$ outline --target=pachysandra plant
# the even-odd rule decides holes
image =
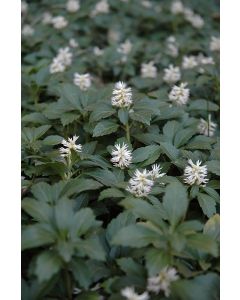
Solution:
[[[177,1],[98,0],[86,1],[72,0],[60,1],[21,1],[22,29],[22,245],[22,299],[97,300],[165,300],[208,300],[219,299],[219,226],[220,220],[219,171],[219,60],[220,42],[218,28],[219,2],[203,0],[201,5],[196,1]]]

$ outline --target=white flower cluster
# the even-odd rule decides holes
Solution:
[[[129,184],[127,188],[125,189],[137,197],[142,197],[146,196],[150,193],[152,188],[154,184],[154,180],[161,177],[165,175],[165,173],[160,173],[161,169],[159,165],[156,164],[152,166],[152,170],[148,172],[145,168],[142,172],[137,169],[134,173],[134,176],[129,180]]]
[[[173,1],[171,5],[171,8],[170,9],[172,14],[176,15],[179,14],[183,13],[184,9],[183,3],[180,1]]]
[[[196,184],[197,185],[205,186],[208,181],[207,176],[207,167],[206,165],[202,166],[201,165],[202,162],[198,160],[195,165],[191,159],[189,159],[188,162],[189,165],[185,168],[184,173],[185,179],[184,177],[184,182],[190,185]]]
[[[114,145],[115,149],[113,149],[111,154],[112,156],[111,161],[115,167],[119,167],[119,168],[123,169],[131,164],[132,158],[132,153],[128,148],[127,144],[123,143],[122,146],[119,144]]]
[[[80,4],[78,0],[68,0],[66,4],[66,10],[71,13],[77,12],[80,8]]]
[[[141,68],[141,77],[144,78],[156,78],[157,76],[157,69],[155,65],[154,67],[154,63],[155,62],[151,61],[148,63],[142,63]]]
[[[210,45],[210,50],[213,51],[220,51],[220,38],[212,36],[211,38]]]
[[[169,297],[170,293],[170,287],[171,283],[177,280],[178,280],[179,277],[175,268],[170,268],[166,267],[156,276],[148,278],[148,284],[147,289],[152,292],[156,294],[157,294],[161,291],[163,291],[165,295],[165,297]]]
[[[173,102],[178,105],[184,105],[188,102],[189,98],[190,91],[187,87],[186,89],[187,83],[181,83],[180,86],[173,86],[172,90],[171,91],[168,96],[169,96],[169,100]]]
[[[164,75],[163,80],[168,83],[170,84],[175,83],[181,79],[181,74],[180,69],[179,67],[175,67],[171,64],[170,66],[169,64],[169,67],[164,69]]]
[[[82,145],[80,144],[76,144],[76,142],[79,137],[75,135],[71,138],[66,139],[68,140],[63,139],[61,143],[64,147],[62,147],[59,149],[61,157],[69,157],[71,154],[71,150],[78,152],[81,152],[82,150]]]
[[[28,3],[25,1],[21,1],[21,12],[22,14],[26,14],[28,9]]]
[[[169,36],[166,41],[167,54],[173,57],[177,57],[179,53],[178,44],[177,46],[176,38],[173,36]]]
[[[66,67],[72,64],[72,56],[73,56],[68,46],[64,48],[60,48],[57,55],[53,60],[52,64],[50,66],[50,72],[51,74],[65,71]]]
[[[117,49],[117,52],[121,53],[123,55],[122,60],[122,62],[126,62],[128,54],[131,52],[132,48],[133,45],[132,45],[131,41],[127,40],[125,42],[121,43]]]
[[[25,37],[33,36],[34,32],[34,29],[29,25],[27,24],[23,26],[22,31],[22,35]]]
[[[148,292],[144,292],[143,294],[139,295],[136,293],[134,288],[132,287],[127,287],[121,290],[121,295],[125,297],[128,300],[148,300],[149,298]]]
[[[52,24],[52,20],[53,18],[52,14],[48,12],[44,12],[42,16],[42,23],[45,25]]]
[[[69,46],[73,48],[77,48],[79,46],[76,40],[72,38],[69,40]]]
[[[152,3],[150,1],[146,0],[142,0],[141,2],[142,6],[144,6],[146,8],[151,8],[152,7]]]
[[[107,1],[108,0],[102,0],[98,2],[95,6],[93,10],[91,11],[90,16],[93,17],[97,16],[99,14],[105,14],[109,13],[109,5]]]
[[[93,49],[93,52],[95,56],[102,56],[104,54],[104,50],[99,48],[100,47],[95,46]]]
[[[177,14],[183,14],[184,18],[194,27],[198,29],[202,28],[204,26],[204,22],[203,18],[199,15],[194,13],[190,8],[184,6],[182,2],[177,0],[178,1],[173,1],[170,8],[172,14],[176,15]]]
[[[201,118],[199,123],[198,125],[198,129],[199,133],[203,135],[212,137],[214,134],[217,127],[217,124],[211,121],[211,115],[209,115],[207,121]]]
[[[183,56],[182,67],[184,69],[192,69],[196,67],[197,65],[198,67],[198,62],[196,56],[190,55],[192,56]]]
[[[68,24],[68,22],[65,18],[64,16],[55,16],[57,17],[53,17],[52,20],[53,27],[56,29],[61,29],[65,28]]]
[[[108,40],[110,43],[115,43],[119,41],[120,39],[120,32],[113,29],[109,29],[107,34]]]
[[[205,65],[210,65],[215,63],[212,57],[206,57],[201,53],[197,56],[192,55],[188,56],[183,56],[182,64],[182,68],[185,69],[192,69],[198,66]],[[199,68],[200,73],[202,73],[205,71],[201,68]]]
[[[112,94],[113,95],[111,101],[112,105],[118,107],[130,107],[133,101],[132,98],[132,92],[130,87],[127,87],[126,83],[122,82],[117,82],[115,85],[115,87]]]
[[[80,90],[84,91],[88,90],[91,85],[91,77],[89,73],[84,74],[74,73],[74,81],[73,79],[74,84],[80,88]]]

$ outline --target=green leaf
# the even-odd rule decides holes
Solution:
[[[132,258],[128,257],[124,257],[124,258],[117,259],[117,263],[123,272],[130,276],[144,276],[145,271],[142,265],[139,264],[135,262]]]
[[[113,122],[114,121],[105,120],[100,122],[95,126],[95,127],[93,131],[93,137],[97,137],[107,135],[117,131],[119,125]]]
[[[171,225],[175,227],[185,216],[187,211],[188,205],[188,199],[186,190],[184,186],[179,182],[172,182],[166,187],[166,191],[164,196],[163,199],[163,206],[166,212]]]
[[[128,110],[121,108],[118,110],[118,117],[120,121],[123,125],[126,125],[127,124],[129,115],[128,114]]]
[[[108,170],[103,170],[99,169],[91,172],[89,172],[86,174],[94,178],[103,184],[107,186],[114,186],[118,184],[118,181],[116,177],[112,172]]]
[[[55,242],[56,235],[55,234],[49,225],[45,224],[38,224],[34,225],[31,225],[24,228],[23,227],[22,236],[22,250],[39,247],[42,246],[51,244]]]
[[[62,266],[61,260],[59,258],[53,251],[45,251],[38,256],[36,262],[36,266],[35,273],[39,281],[40,282],[47,281],[51,279],[53,275],[54,275],[58,272],[59,272]]]
[[[51,146],[56,145],[61,143],[63,139],[61,136],[57,135],[52,135],[47,137],[43,140],[43,144],[45,145],[49,145]]]
[[[98,105],[96,105],[93,111],[90,115],[89,120],[89,122],[96,122],[100,120],[108,117],[114,114],[115,113],[115,109],[109,104],[105,103],[101,103]]]
[[[71,201],[67,198],[64,198],[59,201],[58,202],[54,208],[54,217],[56,225],[61,234],[65,234],[69,229],[73,218],[73,202]]]
[[[208,111],[217,111],[219,110],[219,106],[216,104],[210,101],[209,101],[202,99],[198,99],[200,100],[195,100],[190,102],[189,106],[189,110],[191,111],[195,110]]]
[[[86,261],[83,261],[85,260],[74,258],[76,259],[72,260],[71,265],[69,266],[71,266],[74,277],[80,286],[81,287],[85,288],[83,289],[88,289],[88,288],[91,284],[93,279],[91,273],[91,272]]]
[[[173,298],[171,299],[188,300],[216,300],[220,298],[219,291],[219,277],[217,274],[213,273],[207,273],[209,274],[197,276],[193,279],[189,280],[179,280],[173,283],[172,284],[171,289]]]
[[[65,84],[62,84],[60,94],[61,92],[61,97],[65,98],[72,106],[73,108],[77,110],[82,111],[82,108],[80,98],[81,93],[79,89],[79,88],[72,84],[67,83],[63,83]]]
[[[50,203],[52,202],[51,191],[52,193],[51,187],[50,185],[44,182],[40,182],[32,186],[31,191],[33,193],[34,197],[40,201],[47,202],[45,203]]]
[[[179,150],[174,146],[168,142],[162,142],[160,143],[162,151],[173,161],[177,159],[179,155]]]
[[[213,144],[214,140],[213,138],[202,135],[198,135],[191,139],[191,141],[184,147],[187,149],[191,149],[196,150],[194,149],[205,150],[211,150],[212,148],[211,144]]]
[[[220,176],[220,162],[217,160],[210,160],[212,161],[207,161],[206,164],[209,172],[213,173],[219,176]]]
[[[174,145],[178,148],[186,144],[192,136],[196,133],[196,129],[188,128],[186,129],[184,129],[177,132],[175,137],[174,140]]]
[[[63,260],[67,263],[71,261],[72,256],[74,252],[74,245],[70,241],[60,240],[59,240],[57,245],[57,249],[58,253]]]
[[[152,243],[157,239],[159,239],[159,235],[155,232],[149,229],[141,224],[133,224],[135,225],[130,225],[121,229],[115,236],[112,241],[112,244],[116,245],[127,246],[131,247],[138,248],[144,247]]]
[[[219,214],[216,214],[212,216],[206,223],[203,230],[204,234],[208,235],[215,239],[215,240],[219,240],[220,234],[220,218]]]
[[[151,146],[142,147],[135,150],[132,154],[133,158],[132,162],[135,163],[137,163],[142,162],[146,160],[150,157],[158,150],[160,155],[160,146],[156,145],[149,145]]]
[[[78,113],[69,112],[65,112],[61,115],[60,119],[63,126],[64,126],[68,125],[72,123],[80,118],[80,114]]]
[[[73,195],[74,194],[78,194],[85,191],[90,190],[96,190],[102,187],[102,185],[98,182],[92,179],[80,178],[75,178],[77,179],[72,179],[66,183],[66,184],[62,190],[60,195],[62,196],[66,196],[68,197]]]
[[[190,235],[186,236],[187,240],[187,243],[188,247],[192,248],[199,251],[204,252],[204,253],[214,255],[212,256],[217,257],[218,255],[218,247],[216,241],[209,236],[209,235],[198,233],[197,233]]]
[[[26,114],[26,115],[22,117],[22,122],[38,124],[44,125],[50,122],[49,121],[42,113],[38,113],[36,112],[34,113]]]
[[[90,208],[83,208],[76,213],[75,214],[70,221],[71,223],[71,233],[72,237],[83,235],[90,229],[93,227],[95,227],[101,223],[95,220],[95,216],[93,212]]]
[[[169,254],[166,253],[159,249],[150,249],[149,251],[148,249],[145,255],[146,263],[146,267],[148,271],[149,276],[156,276],[156,274],[158,274],[160,270],[167,266],[171,263],[171,259],[169,255]]]
[[[80,252],[83,253],[90,258],[101,261],[105,261],[106,257],[106,254],[103,247],[100,242],[98,237],[94,236],[90,238],[80,242]]]
[[[210,217],[216,213],[216,204],[215,199],[214,199],[208,195],[203,193],[199,193],[197,197],[198,197],[198,201],[201,208],[202,208],[203,212],[206,216],[210,218]]]
[[[112,239],[120,229],[131,224],[135,223],[135,221],[136,217],[130,212],[129,211],[125,211],[125,212],[120,213],[117,217],[111,220],[111,221],[108,225],[106,235],[107,240],[110,242]]]
[[[174,120],[175,121],[169,121],[164,125],[163,129],[163,133],[164,135],[167,139],[170,144],[172,144],[174,140],[175,135],[181,127],[181,124],[178,122]]]
[[[49,223],[52,215],[52,210],[50,206],[45,202],[41,202],[30,198],[26,198],[22,200],[22,209],[35,219],[36,221]]]
[[[136,110],[135,112],[135,109],[133,113],[132,111],[129,115],[132,120],[137,121],[144,124],[149,125],[150,125],[150,122],[152,117],[152,113],[148,111]]]
[[[106,189],[101,192],[99,197],[98,200],[100,201],[107,198],[120,198],[125,197],[124,193],[118,189],[116,188],[108,188],[110,189]]]
[[[133,212],[138,217],[150,221],[161,228],[163,228],[164,224],[162,218],[166,217],[165,216],[163,208],[162,209],[161,204],[160,202],[158,206],[154,206],[141,199],[129,198],[125,198],[121,203],[124,207]]]

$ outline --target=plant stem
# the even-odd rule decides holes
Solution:
[[[126,135],[126,137],[128,142],[131,143],[130,138],[130,128],[128,123],[128,121],[125,127]]]
[[[67,292],[68,296],[68,300],[72,300],[72,293],[71,280],[67,267],[66,267],[64,271],[65,275],[66,283]]]

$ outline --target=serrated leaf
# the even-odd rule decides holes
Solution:
[[[169,255],[161,250],[159,249],[151,249],[147,251],[145,255],[146,263],[146,267],[148,271],[149,276],[156,276],[163,268],[167,266],[171,263],[171,259]]]
[[[160,155],[160,146],[156,145],[149,145],[151,146],[142,147],[135,150],[132,154],[133,158],[132,162],[135,163],[137,163],[142,162],[146,160],[150,157],[158,150]]]
[[[98,200],[100,201],[107,198],[121,198],[125,196],[123,192],[116,188],[108,188],[110,189],[106,189],[101,192],[99,197]]]
[[[39,281],[40,282],[47,281],[51,279],[53,275],[54,275],[58,272],[59,272],[62,266],[62,263],[58,256],[52,251],[45,251],[38,256],[36,262],[36,266],[35,273]]]
[[[135,225],[130,225],[121,229],[115,236],[112,241],[112,244],[115,245],[127,246],[137,248],[141,248],[146,246],[154,242],[155,240],[159,238],[159,235],[155,232],[145,227],[140,224],[133,224]]]
[[[174,146],[168,142],[161,142],[160,145],[162,150],[170,159],[174,161],[175,160],[178,158],[179,154],[179,150]]]
[[[103,103],[98,104],[100,105],[95,106],[95,108],[92,113],[91,113],[89,118],[89,122],[96,122],[100,120],[108,117],[114,114],[115,113],[115,109],[109,104]]]
[[[206,216],[210,218],[212,215],[216,213],[216,203],[215,199],[214,199],[208,195],[203,193],[199,193],[197,197],[198,197],[198,201],[201,208],[202,208],[203,212]]]
[[[102,121],[96,125],[93,131],[93,137],[97,137],[107,135],[117,131],[119,125],[113,122],[108,120],[103,120],[105,121]]]
[[[185,188],[181,183],[177,182],[172,182],[174,183],[171,183],[167,186],[165,194],[163,198],[163,206],[167,214],[169,220],[172,226],[176,226],[179,222],[186,214],[188,206],[188,200],[187,193]]]

